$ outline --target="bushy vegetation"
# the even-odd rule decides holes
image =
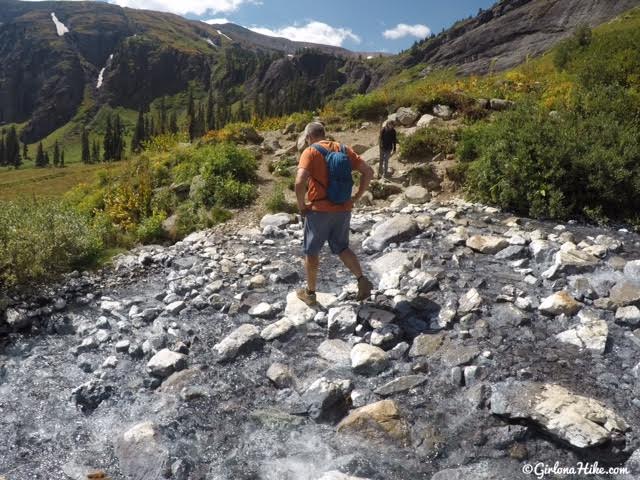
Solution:
[[[90,221],[88,217],[61,203],[44,200],[25,199],[18,201],[4,202],[0,211],[0,287],[9,288],[15,285],[50,279],[63,272],[89,265],[96,260],[103,246],[101,232]]]
[[[424,159],[427,157],[436,155],[442,153],[446,154],[451,153],[455,150],[455,145],[453,135],[450,131],[439,128],[428,127],[417,130],[414,134],[407,136],[403,136],[400,141],[400,152],[403,159],[410,161]]]
[[[295,205],[286,201],[285,192],[287,185],[281,182],[276,185],[274,189],[270,195],[267,199],[265,204],[267,209],[270,213],[289,212],[291,213],[295,211]]]

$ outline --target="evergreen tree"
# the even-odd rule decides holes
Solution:
[[[215,107],[212,90],[210,89],[207,101],[206,114],[206,130],[216,130],[215,119]]]
[[[5,145],[5,137],[3,132],[1,135],[0,133],[0,166],[5,166],[7,163]]]
[[[103,154],[104,161],[108,161],[113,160],[114,156],[114,133],[111,116],[107,116],[106,125],[103,144],[103,148],[104,156]]]
[[[189,91],[187,105],[187,117],[192,117],[195,115],[194,104],[193,92],[190,88]]]
[[[113,159],[118,161],[123,159],[124,145],[123,130],[123,126],[119,115],[116,115],[114,121],[113,132],[114,136],[113,141]]]
[[[178,127],[177,116],[175,112],[172,112],[170,116],[168,129],[169,127],[169,132],[174,134],[178,133]]]
[[[89,142],[89,136],[87,128],[83,128],[81,139],[82,151],[82,161],[85,165],[91,163],[91,154]]]
[[[146,137],[144,115],[142,109],[140,109],[138,115],[137,121],[133,136],[131,142],[131,150],[133,153],[137,153],[141,151],[142,147],[142,143],[145,141]]]
[[[94,140],[92,148],[92,163],[99,163],[100,161],[100,146],[97,140]]]
[[[54,167],[59,167],[60,165],[60,150],[59,145],[57,139],[54,144],[53,163]]]
[[[167,109],[165,97],[161,97],[159,109],[160,110],[159,121],[159,130],[160,134],[165,134],[167,131]]]
[[[20,152],[20,145],[15,127],[11,127],[6,137],[5,142],[5,148],[6,164],[15,167],[16,169],[19,168],[22,163]]]
[[[148,139],[157,135],[157,131],[153,117],[152,116],[149,120],[149,125],[148,129],[146,133],[146,139]]]
[[[66,167],[65,166],[65,152],[63,148],[60,154],[60,162],[59,166],[62,168]]]
[[[22,157],[24,161],[28,160],[28,147],[27,143],[23,143],[22,156]]]
[[[45,160],[44,161],[45,165],[49,165],[50,164],[50,160],[49,153],[47,152],[45,152],[44,156]]]
[[[47,165],[42,143],[41,141],[38,145],[37,150],[35,162],[35,166],[40,168],[48,166]]]

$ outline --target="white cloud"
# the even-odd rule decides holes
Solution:
[[[412,25],[405,24],[401,23],[392,29],[389,29],[383,32],[383,36],[388,39],[392,39],[393,40],[403,38],[408,36],[412,36],[418,38],[424,38],[428,36],[431,32],[430,28],[425,25],[420,24]]]
[[[182,0],[178,1],[174,0],[106,0],[110,3],[125,7],[158,11],[170,12],[183,15],[190,13],[200,15],[232,12],[237,10],[241,5],[250,3],[255,4],[260,4],[260,0]],[[32,2],[38,0],[28,0]]]
[[[220,17],[218,18],[214,18],[206,20],[203,22],[211,25],[232,23],[230,20],[224,17]]]
[[[325,23],[316,21],[311,21],[303,26],[294,25],[276,29],[272,29],[261,27],[248,27],[253,31],[262,34],[275,37],[283,37],[293,41],[308,42],[336,46],[341,46],[347,40],[351,40],[357,43],[361,42],[360,37],[353,33],[351,29],[333,27]]]

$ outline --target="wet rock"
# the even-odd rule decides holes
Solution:
[[[443,329],[447,328],[451,325],[455,318],[457,314],[458,307],[458,303],[457,299],[452,297],[448,297],[445,302],[438,314],[438,326]]]
[[[339,433],[355,435],[365,438],[374,443],[385,444],[390,441],[401,446],[408,446],[410,443],[410,432],[408,424],[400,412],[396,403],[391,400],[384,400],[379,402],[364,406],[353,411],[337,425],[337,430]]]
[[[472,288],[464,295],[459,299],[459,304],[457,309],[458,313],[462,315],[476,311],[482,306],[483,300],[478,291],[474,288]]]
[[[273,308],[270,304],[265,302],[261,302],[253,307],[248,311],[249,315],[253,317],[264,318],[270,318],[273,314]]]
[[[459,345],[449,345],[448,347],[443,349],[440,353],[440,358],[442,363],[445,367],[450,368],[466,365],[474,361],[473,360],[481,353],[476,347]]]
[[[309,307],[296,296],[296,291],[288,293],[286,300],[286,305],[284,314],[295,326],[299,326],[309,322],[314,318],[317,312],[316,310]],[[323,309],[330,309],[337,301],[337,297],[333,294],[318,292],[316,294],[318,302]]]
[[[473,250],[485,254],[495,254],[510,246],[507,240],[501,237],[481,235],[474,235],[466,240],[466,245]]]
[[[5,322],[10,328],[14,330],[18,330],[26,328],[31,326],[32,320],[25,311],[12,308],[8,308],[5,313]]]
[[[629,306],[627,307],[621,307],[617,309],[615,315],[615,322],[635,327],[640,325],[640,309],[635,306]]]
[[[563,290],[555,293],[544,299],[543,299],[538,308],[542,313],[553,316],[563,314],[571,316],[580,310],[581,306],[569,293]]]
[[[176,315],[181,312],[185,307],[186,309],[186,305],[184,301],[174,301],[165,307],[165,311],[170,314],[175,315]]]
[[[523,325],[528,320],[528,316],[523,311],[511,304],[495,304],[492,309],[492,313],[489,322],[492,327],[515,327]]]
[[[399,377],[385,384],[374,391],[376,394],[384,397],[407,391],[423,384],[427,382],[428,377],[423,375],[409,375],[407,376]]]
[[[284,364],[278,363],[273,363],[268,369],[266,373],[268,379],[272,382],[279,388],[287,388],[292,386],[294,382],[294,375],[290,368]]]
[[[82,412],[86,413],[94,411],[102,402],[110,397],[114,392],[114,387],[106,384],[101,380],[95,379],[81,385],[73,390],[71,395],[74,402],[80,409]]]
[[[356,344],[350,352],[351,366],[355,373],[366,375],[376,375],[384,370],[388,367],[389,360],[385,351],[378,347],[366,344]]]
[[[348,305],[344,306],[336,307],[329,309],[328,316],[328,329],[329,337],[333,338],[340,335],[346,335],[354,332],[357,324],[357,315],[353,307]]]
[[[295,328],[293,323],[286,317],[273,323],[264,328],[261,332],[260,335],[264,340],[269,341],[275,340],[277,338],[287,335],[291,330]]]
[[[348,397],[352,389],[351,381],[347,380],[332,380],[322,377],[313,382],[305,391],[300,399],[300,403],[303,409],[292,413],[305,413],[312,419],[316,421],[330,421],[342,417],[347,410]]]
[[[512,245],[502,250],[495,254],[495,258],[501,260],[513,260],[527,257],[528,252],[526,248],[522,246],[518,245]]]
[[[579,314],[580,324],[571,329],[561,332],[555,336],[559,341],[575,345],[581,349],[586,349],[595,353],[602,354],[605,350],[608,334],[608,326],[606,321],[601,319],[594,313],[583,310]]]
[[[371,328],[378,329],[393,322],[396,317],[395,313],[385,310],[373,307],[370,305],[363,305],[358,312],[358,317],[364,322],[368,323]]]
[[[614,306],[619,307],[623,307],[635,305],[636,306],[640,306],[640,284],[636,284],[628,281],[618,282],[611,290],[609,297]]]
[[[525,480],[531,477],[522,473],[522,466],[517,461],[498,460],[484,461],[470,465],[456,468],[452,468],[441,471],[432,476],[431,480]]]
[[[396,251],[392,251],[371,262],[370,267],[375,277],[379,282],[378,289],[385,290],[399,287],[401,279],[405,273],[409,270],[413,263],[407,253]]]
[[[253,276],[249,281],[249,288],[254,289],[261,288],[265,286],[267,282],[267,281],[264,275],[260,274]]]
[[[400,339],[402,335],[402,330],[398,325],[390,324],[374,330],[371,334],[370,341],[371,345],[379,347],[386,350],[392,348]]]
[[[263,340],[260,334],[260,330],[256,326],[249,324],[243,324],[218,343],[213,346],[219,357],[218,360],[219,362],[231,360],[241,354],[248,353],[262,346]]]
[[[629,428],[624,419],[598,401],[590,398],[574,394],[565,388],[558,385],[510,380],[492,385],[491,406],[491,413],[512,420],[524,420],[533,422],[553,436],[577,448],[587,448],[601,445],[620,435]]]
[[[390,243],[395,242],[399,242],[410,239],[418,233],[418,227],[416,222],[412,217],[404,215],[399,215],[386,220],[374,228],[370,237],[363,242],[363,248],[370,253],[381,251]]]
[[[164,478],[163,472],[168,458],[168,451],[160,444],[156,426],[150,422],[144,422],[134,426],[118,438],[116,443],[115,452],[119,462],[120,469],[128,480],[159,480]]]
[[[320,357],[333,364],[341,366],[349,366],[351,363],[351,347],[344,341],[337,339],[330,339],[324,341],[319,345],[317,350]]]
[[[540,263],[547,263],[551,261],[556,250],[556,248],[549,241],[542,239],[533,239],[529,245],[529,249],[535,262]]]
[[[172,351],[168,349],[161,350],[152,357],[146,365],[147,371],[150,375],[161,378],[165,378],[171,375],[173,373],[185,369],[187,365],[187,356],[183,354]]]
[[[427,189],[417,185],[407,187],[404,192],[404,197],[409,204],[423,204],[430,200],[431,197]]]
[[[430,357],[439,350],[443,343],[444,339],[444,334],[421,334],[414,339],[412,346],[409,352],[410,357],[414,358],[417,357]]]
[[[338,471],[331,471],[322,475],[318,480],[371,480],[363,477],[358,477],[344,474]]]
[[[631,281],[636,283],[640,283],[640,260],[634,260],[626,263],[623,271],[626,278]]]
[[[567,274],[575,274],[592,271],[598,266],[599,260],[594,256],[576,249],[575,246],[571,246],[567,247],[563,245],[560,250],[555,254],[553,270],[554,274],[552,275],[544,275],[548,278],[552,278],[559,272]]]

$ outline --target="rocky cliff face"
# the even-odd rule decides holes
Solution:
[[[492,68],[501,70],[516,66],[524,61],[527,56],[535,56],[547,50],[558,41],[571,34],[577,25],[584,24],[595,26],[611,19],[629,9],[640,5],[639,0],[503,0],[469,20],[459,22],[447,31],[428,41],[413,55],[404,57],[406,64],[425,62],[440,66],[456,66],[464,73],[485,74]]]
[[[13,333],[3,338],[0,353],[0,468],[17,480],[36,478],[189,479],[347,480],[466,479],[525,479],[523,465],[540,463],[578,468],[578,461],[629,469],[629,474],[592,478],[638,479],[640,437],[638,339],[640,320],[640,236],[573,224],[559,225],[508,216],[495,209],[459,201],[431,203],[414,188],[397,197],[389,207],[357,211],[352,220],[352,245],[375,282],[374,295],[361,304],[354,300],[355,281],[334,256],[323,257],[319,287],[321,308],[311,309],[296,299],[293,290],[301,284],[302,266],[291,260],[298,257],[303,226],[286,213],[263,218],[261,224],[230,232],[200,231],[171,247],[144,247],[120,257],[113,272],[71,275],[60,289],[40,292],[36,299],[12,301],[1,325]]]

